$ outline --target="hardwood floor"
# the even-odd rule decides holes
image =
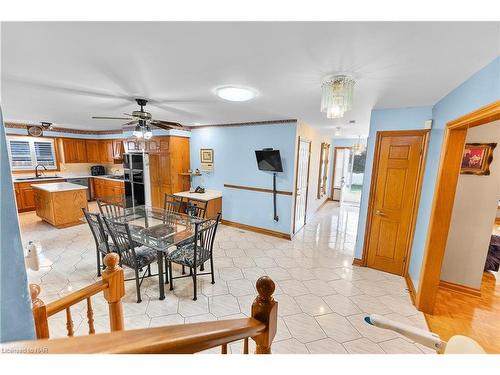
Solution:
[[[447,340],[452,336],[459,334],[468,336],[478,341],[483,348],[489,353],[500,353],[500,284],[495,283],[495,277],[489,273],[484,273],[481,288],[481,296],[477,297],[456,292],[449,290],[439,289],[436,300],[434,315],[425,314],[430,330],[440,335],[442,339]]]

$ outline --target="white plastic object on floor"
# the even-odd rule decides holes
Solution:
[[[376,314],[372,314],[364,318],[365,322],[376,327],[391,330],[411,339],[415,342],[435,350],[439,353],[448,354],[484,354],[485,352],[483,348],[475,341],[469,337],[458,335],[451,337],[448,342],[441,340],[440,336],[434,333],[416,327],[391,320],[383,316]]]
[[[41,251],[41,245],[37,244],[32,241],[30,241],[27,247],[27,254],[25,257],[25,263],[26,267],[34,271],[38,271],[40,266],[39,255]]]

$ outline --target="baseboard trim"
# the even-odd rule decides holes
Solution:
[[[353,265],[357,266],[364,267],[364,264],[362,259],[358,258],[354,258],[352,264]]]
[[[325,199],[323,203],[317,208],[314,214],[315,214],[323,208],[330,200],[330,198],[326,198],[328,199]]]
[[[471,295],[476,297],[480,297],[482,292],[478,289],[446,281],[442,280],[440,280],[439,284],[439,288],[468,295]]]
[[[291,240],[291,235],[289,234],[284,233],[254,226],[243,224],[222,219],[221,222],[222,224],[233,227],[258,233],[261,234],[267,235],[284,239]]]
[[[413,282],[409,276],[405,276],[405,280],[410,296],[412,302],[415,307],[416,305],[416,291]]]

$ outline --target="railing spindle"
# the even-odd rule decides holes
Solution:
[[[73,328],[73,323],[71,315],[70,307],[66,308],[66,317],[67,321],[66,325],[68,334],[67,335],[68,337],[72,337],[74,333]]]
[[[46,306],[42,300],[38,298],[41,290],[37,284],[30,284],[29,286],[32,303],[32,309],[35,327],[35,331],[37,339],[49,339],[49,330],[47,318],[48,318],[47,313]]]
[[[274,282],[268,276],[263,276],[257,280],[256,287],[258,295],[252,305],[251,316],[262,323],[266,324],[266,329],[264,333],[252,338],[256,343],[256,350],[255,354],[271,354],[271,346],[277,330],[277,313],[278,303],[274,300],[273,295],[275,288]]]
[[[93,315],[93,311],[90,297],[88,297],[87,300],[87,314],[89,329],[89,334],[94,334],[95,332]]]
[[[249,339],[247,338],[244,339],[243,354],[249,354]]]

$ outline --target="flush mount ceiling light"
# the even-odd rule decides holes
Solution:
[[[323,81],[322,86],[322,91],[321,112],[327,113],[327,118],[342,118],[345,112],[352,109],[353,95],[355,82],[351,75],[340,74],[342,75],[335,75],[326,77]]]
[[[225,86],[219,87],[214,90],[216,95],[223,99],[230,101],[246,101],[256,98],[257,94],[256,90],[246,87],[229,85],[231,86]]]

